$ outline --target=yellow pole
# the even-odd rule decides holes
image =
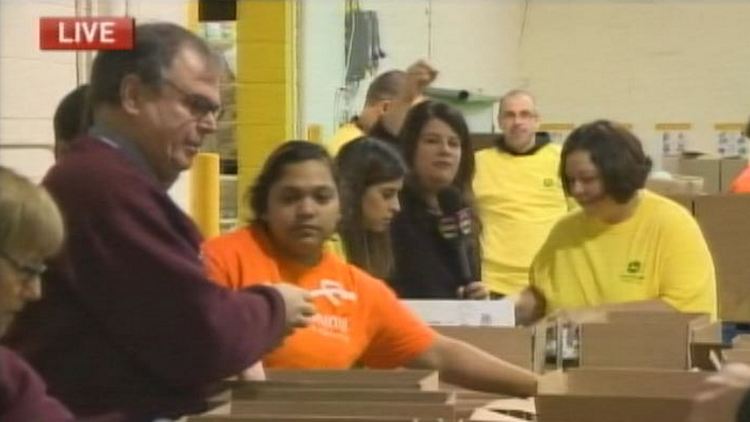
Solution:
[[[199,19],[199,0],[189,0],[186,6],[186,27],[191,31],[195,33],[198,31]]]
[[[307,127],[307,140],[315,143],[322,144],[322,126],[319,124],[309,124]]]
[[[296,123],[296,69],[295,30],[296,0],[238,0],[237,5],[237,66],[236,107],[237,113],[235,135],[237,146],[238,172],[237,197],[239,220],[244,220],[251,215],[243,199],[248,186],[252,183],[270,152],[283,142],[298,137]]]
[[[199,229],[206,239],[216,236],[220,234],[220,156],[215,153],[199,153],[194,160],[190,175],[190,213]]]

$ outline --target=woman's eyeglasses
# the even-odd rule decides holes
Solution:
[[[46,265],[42,264],[23,264],[0,249],[0,257],[11,265],[18,273],[22,275],[22,281],[27,282],[33,280],[42,276],[47,269]]]

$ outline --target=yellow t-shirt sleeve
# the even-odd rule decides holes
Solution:
[[[538,290],[544,296],[547,303],[546,313],[556,308],[556,301],[552,289],[552,285],[548,282],[554,277],[552,268],[554,264],[553,263],[554,250],[557,246],[557,225],[552,231],[534,258],[530,267],[529,274],[529,284]]]
[[[664,254],[661,271],[660,298],[683,312],[710,313],[714,319],[717,315],[716,279],[714,265],[709,249],[697,223],[693,218],[685,213],[680,224],[670,225],[664,237],[665,243],[660,251]]]
[[[329,153],[332,157],[336,156],[341,148],[348,143],[357,138],[365,135],[364,132],[352,123],[347,123],[339,128],[333,136],[326,143],[326,147]]]

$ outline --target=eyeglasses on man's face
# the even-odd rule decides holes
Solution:
[[[223,115],[224,110],[221,106],[202,94],[192,93],[188,92],[179,86],[174,82],[167,78],[163,78],[162,81],[180,94],[182,95],[182,102],[190,111],[193,116],[199,119],[211,114],[218,122]]]
[[[509,111],[505,111],[500,115],[501,119],[506,120],[518,119],[521,120],[530,120],[536,118],[537,114],[535,112],[527,110],[523,110],[519,112]]]
[[[42,276],[47,269],[46,265],[42,264],[24,264],[0,249],[0,257],[12,266],[14,270],[18,272],[21,276],[21,281],[25,282],[29,282]]]

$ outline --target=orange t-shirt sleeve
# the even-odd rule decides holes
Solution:
[[[403,366],[428,350],[432,345],[436,337],[436,333],[403,304],[399,301],[394,292],[378,279],[365,275],[372,286],[368,293],[373,302],[370,317],[374,330],[372,339],[362,355],[361,360],[366,366],[374,368],[393,368]]]
[[[742,171],[738,177],[732,182],[730,191],[733,193],[750,193],[750,167],[748,167]]]
[[[243,260],[243,249],[248,249],[247,243],[249,242],[250,236],[248,230],[239,230],[234,232],[207,240],[202,244],[202,257],[205,270],[207,277],[220,285],[234,290],[238,290],[245,287],[246,281],[241,279],[239,275],[243,273],[242,267],[248,265]]]
[[[230,277],[229,272],[225,264],[221,258],[221,254],[215,248],[205,243],[202,248],[202,257],[205,270],[207,277],[218,284],[227,287],[231,287]]]

